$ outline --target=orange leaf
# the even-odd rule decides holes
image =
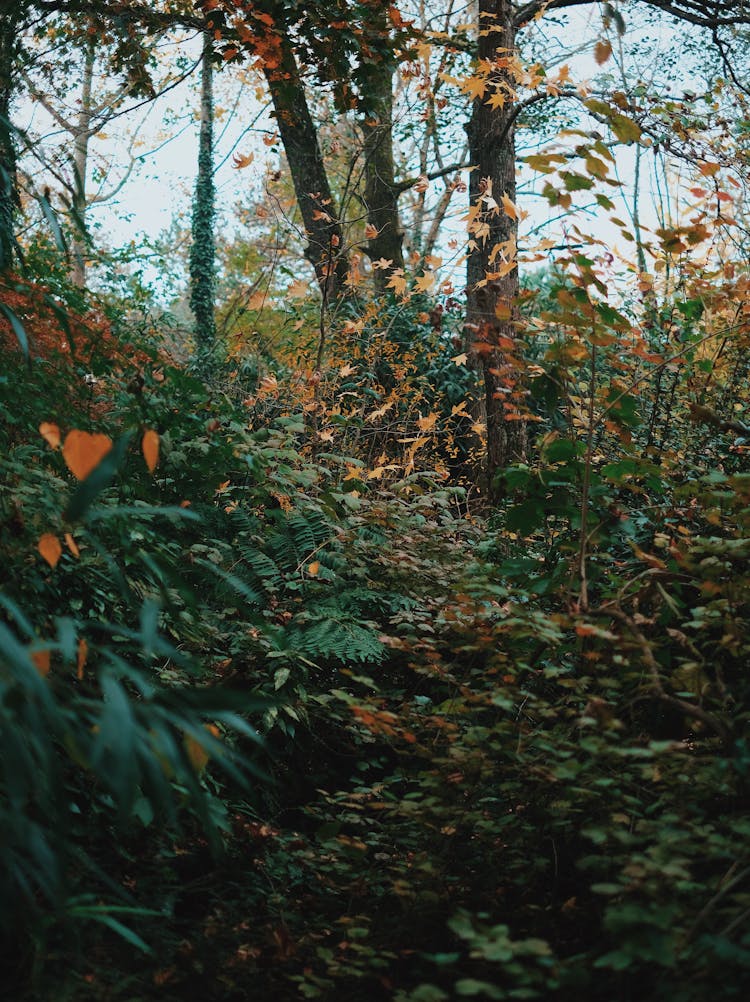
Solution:
[[[86,640],[80,637],[79,641],[77,655],[77,679],[82,680],[84,676],[84,668],[87,660],[88,652],[88,646]]]
[[[98,433],[90,433],[78,430],[73,430],[66,436],[63,446],[63,456],[68,468],[78,480],[83,480],[97,467],[100,462],[112,449],[112,441],[108,436]]]
[[[702,175],[707,177],[716,175],[720,169],[720,165],[718,163],[708,162],[699,163],[699,170]]]
[[[61,440],[61,435],[59,427],[56,424],[47,422],[42,422],[39,426],[39,431],[42,436],[53,449],[59,448]]]
[[[142,441],[142,452],[149,472],[153,473],[159,459],[159,448],[160,442],[158,433],[148,428],[144,433]]]
[[[319,573],[320,565],[319,561],[315,561],[307,566],[307,571],[310,576],[315,576]]]
[[[32,652],[30,656],[38,672],[42,677],[46,677],[49,673],[51,664],[51,652],[47,650]]]
[[[67,532],[64,536],[65,542],[72,555],[77,559],[79,558],[80,552],[78,547],[71,533]]]
[[[40,554],[47,563],[53,568],[56,566],[62,554],[62,547],[57,537],[53,534],[49,533],[45,533],[40,537],[37,548]]]

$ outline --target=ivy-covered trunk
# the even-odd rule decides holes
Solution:
[[[526,450],[526,422],[519,420],[514,398],[515,357],[514,347],[517,335],[519,279],[516,261],[517,222],[513,206],[516,198],[514,118],[515,100],[514,60],[517,56],[514,10],[511,0],[478,0],[479,22],[475,74],[484,81],[484,89],[474,100],[467,130],[470,153],[470,247],[467,265],[467,302],[466,337],[468,354],[483,373],[487,432],[487,475],[490,495],[496,490],[496,473],[510,463],[524,458]]]
[[[214,234],[215,212],[215,187],[213,173],[213,76],[211,36],[206,32],[204,39],[201,73],[201,91],[198,171],[192,210],[192,242],[190,258],[190,304],[194,315],[196,339],[199,350],[203,352],[213,347],[216,336],[215,311],[215,241]]]
[[[12,98],[14,89],[13,70],[18,44],[18,30],[26,5],[16,0],[0,0],[0,272],[9,270],[13,265],[15,245],[14,218],[17,205],[16,170],[16,148],[10,119]]]
[[[279,34],[279,64],[264,69],[299,208],[308,239],[305,255],[312,265],[325,302],[333,301],[346,295],[349,264],[337,209],[330,187],[315,125],[311,116],[294,51],[287,34]]]

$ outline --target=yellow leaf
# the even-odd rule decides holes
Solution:
[[[307,571],[310,576],[315,576],[319,573],[320,565],[319,561],[315,561],[307,566]]]
[[[42,436],[53,449],[59,448],[61,440],[61,435],[59,427],[56,424],[47,422],[42,422],[39,426],[39,431]]]
[[[339,368],[338,372],[341,377],[346,377],[352,374],[356,371],[355,367],[347,363]]]
[[[210,756],[203,745],[197,740],[189,735],[185,735],[184,740],[185,748],[189,759],[194,769],[199,773],[203,771],[210,760]],[[214,737],[217,738],[221,735],[216,725],[205,725],[205,729]]]
[[[142,444],[142,452],[149,472],[153,473],[159,459],[159,452],[160,442],[158,433],[151,429],[147,429],[143,435]]]
[[[598,65],[602,65],[608,61],[612,54],[612,44],[607,40],[604,40],[597,42],[594,48],[594,56]]]
[[[112,440],[107,436],[100,433],[90,433],[78,430],[72,430],[66,437],[62,449],[64,460],[69,470],[79,480],[84,480],[98,465],[101,461],[112,449]]]
[[[466,353],[462,353],[455,356],[450,359],[457,366],[466,364],[468,359],[468,355]]]
[[[420,415],[417,421],[419,429],[423,432],[428,432],[433,429],[437,421],[437,413],[431,413],[424,417]]]
[[[47,563],[53,568],[56,566],[62,554],[62,547],[57,537],[53,534],[49,533],[45,533],[39,539],[37,548],[40,554]]]
[[[233,165],[234,169],[243,169],[249,166],[254,160],[254,153],[251,153],[244,155],[238,153],[233,155]]]
[[[83,637],[79,639],[77,654],[77,679],[82,680],[84,676],[84,668],[87,660],[88,652],[88,646],[86,641]]]
[[[32,652],[30,656],[38,672],[42,677],[46,677],[49,673],[51,665],[51,652],[47,650]]]
[[[77,559],[80,557],[80,552],[78,547],[71,533],[65,532],[64,539],[67,546],[72,555]]]

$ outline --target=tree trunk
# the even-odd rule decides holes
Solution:
[[[18,201],[16,174],[16,147],[10,119],[12,98],[14,89],[13,68],[17,52],[18,40],[17,33],[26,5],[15,0],[0,0],[0,273],[11,269],[15,254],[15,242],[14,219]]]
[[[215,212],[215,189],[213,173],[213,76],[211,35],[205,33],[201,69],[201,93],[198,171],[192,210],[192,243],[190,257],[190,278],[191,284],[190,303],[195,319],[196,340],[200,350],[205,351],[214,345],[216,336],[215,315],[215,241],[214,234]]]
[[[91,133],[92,103],[92,90],[95,60],[95,42],[89,38],[85,48],[80,109],[73,139],[73,156],[72,160],[74,173],[71,206],[73,221],[73,237],[71,243],[72,258],[70,275],[72,283],[83,290],[86,284],[86,213],[87,209],[86,188],[88,168],[88,152]]]
[[[308,239],[305,255],[313,267],[325,302],[334,301],[346,295],[349,266],[337,209],[331,192],[315,125],[309,110],[296,58],[288,36],[280,35],[280,58],[278,66],[264,69],[300,211]]]
[[[398,206],[399,189],[396,185],[393,144],[393,76],[396,64],[389,61],[376,64],[368,82],[367,113],[364,123],[365,199],[368,226],[374,234],[368,238],[367,253],[373,263],[384,259],[391,262],[390,266],[376,269],[373,273],[376,293],[385,293],[390,272],[394,269],[403,269],[404,263],[402,246],[404,233],[400,222]]]
[[[474,100],[467,130],[472,170],[470,174],[470,246],[467,264],[467,306],[466,329],[467,351],[484,376],[487,436],[487,474],[490,497],[497,491],[496,474],[510,463],[523,459],[526,451],[526,427],[524,421],[508,419],[516,414],[511,404],[514,378],[512,345],[517,334],[519,279],[515,261],[517,224],[514,213],[503,209],[503,195],[514,204],[516,193],[515,170],[516,165],[513,121],[515,81],[507,58],[517,56],[513,6],[510,0],[479,0],[479,25],[476,63],[480,74],[488,72],[485,90]],[[504,103],[487,104],[488,99],[495,94],[504,96]]]

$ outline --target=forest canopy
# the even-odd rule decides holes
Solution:
[[[0,917],[3,984],[13,1000],[362,999],[427,1002],[464,998],[700,1001],[746,997],[750,983],[750,678],[750,223],[750,3],[709,0],[399,0],[0,0],[0,775]]]

